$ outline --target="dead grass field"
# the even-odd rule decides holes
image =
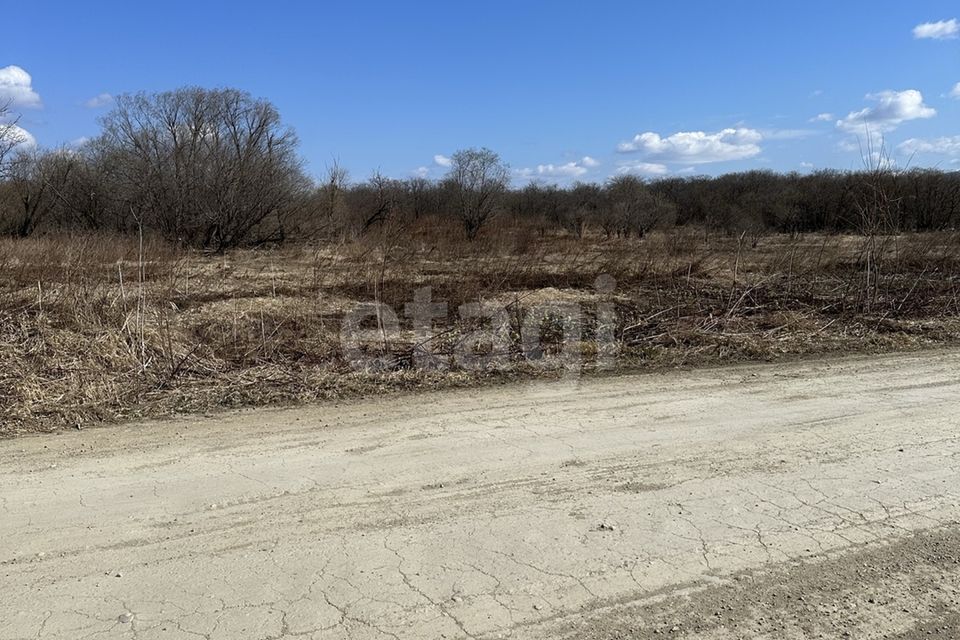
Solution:
[[[594,312],[599,304],[613,302],[617,311],[614,331],[621,369],[692,366],[833,352],[907,350],[959,342],[957,283],[960,234],[944,233],[872,238],[828,235],[737,237],[684,228],[650,234],[642,240],[540,235],[530,227],[501,228],[496,236],[468,243],[436,220],[421,220],[414,229],[385,229],[357,240],[207,255],[155,241],[103,236],[50,236],[0,242],[0,434],[7,436],[138,417],[344,397],[361,394],[557,374],[555,368],[526,361],[517,347],[506,366],[469,371],[450,365],[450,355],[470,328],[457,321],[456,307],[473,301],[503,307],[519,324],[527,310],[541,301],[573,301],[584,309],[580,347],[588,375],[596,346]],[[431,345],[443,367],[426,369],[409,365],[415,340],[405,321],[402,332],[366,346],[383,357],[378,368],[356,369],[345,359],[339,336],[343,315],[359,302],[380,301],[401,313],[418,288],[430,286],[434,301],[447,301],[450,316]],[[609,294],[593,287],[599,275],[611,276],[615,285]]]

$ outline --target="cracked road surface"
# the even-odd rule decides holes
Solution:
[[[958,637],[960,605],[960,352],[940,352],[618,377],[383,398],[373,401],[136,424],[0,442],[0,638],[278,639],[283,638],[647,638]]]

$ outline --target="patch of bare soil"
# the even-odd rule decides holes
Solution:
[[[571,640],[635,640],[669,638],[697,638],[723,640],[738,638],[804,639],[809,638],[847,638],[913,640],[936,638],[953,640],[960,636],[960,529],[955,525],[925,531],[897,541],[866,545],[857,551],[739,573],[719,586],[693,587],[679,595],[674,593],[652,597],[643,603],[601,611],[558,628],[558,636]]]

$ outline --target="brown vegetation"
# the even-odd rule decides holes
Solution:
[[[474,383],[483,380],[600,370],[723,362],[845,350],[910,348],[955,341],[960,173],[894,170],[882,150],[867,149],[864,171],[782,175],[764,172],[645,181],[620,174],[601,184],[509,188],[509,169],[492,150],[469,149],[456,152],[443,180],[391,179],[379,173],[356,185],[336,163],[321,182],[304,175],[295,136],[269,102],[235,90],[187,88],[165,93],[119,96],[98,137],[76,150],[24,149],[12,116],[0,111],[0,216],[0,434],[55,429],[135,416],[338,397],[377,390]],[[356,329],[356,340],[342,341],[344,328]]]
[[[147,415],[310,400],[393,389],[474,383],[481,380],[556,374],[555,369],[523,357],[519,326],[526,313],[543,301],[577,302],[583,310],[579,349],[587,372],[593,370],[601,332],[611,328],[620,368],[676,366],[850,350],[906,349],[954,342],[957,334],[957,260],[960,238],[956,233],[896,234],[877,244],[853,235],[764,235],[753,239],[688,226],[650,232],[642,240],[555,232],[544,234],[528,221],[503,216],[496,232],[468,242],[456,220],[427,217],[402,227],[386,225],[355,240],[263,250],[239,249],[217,254],[203,253],[149,237],[143,239],[99,234],[49,235],[0,242],[0,433],[9,435]],[[460,304],[477,302],[504,309],[513,324],[509,329],[510,351],[498,367],[462,368],[454,357],[457,348],[474,327],[456,313]],[[380,357],[360,369],[347,360],[338,337],[344,315],[360,301],[388,304],[400,316],[402,332],[374,334],[363,349]],[[435,366],[414,366],[411,355],[420,347],[403,309],[421,287],[431,287],[433,301],[447,301],[447,321],[440,319],[428,348]],[[616,305],[612,328],[596,321],[601,304]],[[601,274],[612,277],[607,286],[595,287]],[[543,343],[560,339],[545,330]]]

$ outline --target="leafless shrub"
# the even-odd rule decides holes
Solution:
[[[863,238],[862,250],[863,272],[863,305],[868,312],[877,302],[880,296],[885,264],[889,249],[900,229],[900,200],[892,194],[889,184],[897,175],[882,138],[878,144],[868,133],[866,144],[862,153],[864,165],[863,182],[855,200],[857,230]]]
[[[451,159],[452,164],[445,181],[468,239],[473,240],[499,209],[500,199],[507,189],[509,182],[508,168],[496,153],[486,148],[461,150],[454,153]]]
[[[613,232],[622,237],[629,237],[633,234],[640,238],[658,225],[673,221],[676,215],[675,207],[662,196],[651,192],[640,178],[628,175],[614,177],[608,182],[606,190],[608,201],[607,223],[604,228],[608,235]]]
[[[404,194],[404,185],[399,181],[390,179],[377,171],[364,183],[351,190],[348,196],[348,204],[351,211],[355,212],[355,225],[358,233],[364,233],[375,227],[382,227],[390,221],[394,220],[401,214]]]

